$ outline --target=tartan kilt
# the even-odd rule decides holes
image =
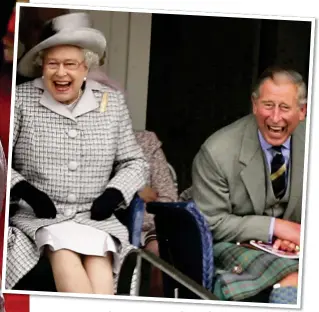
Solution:
[[[259,250],[252,249],[227,242],[214,243],[215,271],[215,277],[214,294],[218,296],[221,300],[231,300],[236,301],[243,300],[255,295],[277,283],[290,273],[298,271],[299,264],[299,260],[284,258]]]

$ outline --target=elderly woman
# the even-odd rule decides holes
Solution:
[[[128,206],[135,193],[145,185],[148,172],[148,166],[133,133],[130,118],[122,93],[99,83],[86,78],[88,71],[98,65],[105,53],[106,41],[102,33],[90,27],[88,16],[82,12],[58,16],[46,24],[42,34],[41,42],[24,55],[18,65],[18,71],[25,76],[38,78],[20,85],[16,88],[13,140],[13,164],[11,176],[11,197],[18,199],[20,208],[11,219],[11,228],[17,231],[14,242],[8,244],[8,255],[6,281],[7,287],[11,288],[29,271],[35,266],[42,254],[48,257],[52,268],[57,290],[61,292],[112,294],[114,287],[113,275],[117,276],[121,261],[130,248],[127,230],[116,218],[113,213],[118,207]],[[112,167],[116,163],[116,173],[111,177]]]

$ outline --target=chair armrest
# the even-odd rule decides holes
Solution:
[[[129,220],[127,225],[129,232],[129,237],[130,243],[136,247],[140,247],[141,245],[141,236],[144,218],[144,201],[137,195],[136,195],[131,202],[129,208]]]
[[[120,222],[127,227],[129,234],[129,242],[136,247],[140,248],[141,242],[141,237],[142,229],[144,218],[144,201],[136,194],[133,198],[130,204],[127,208],[118,208],[114,213]]]
[[[140,273],[143,273],[143,264],[147,266],[150,264],[155,267],[156,267],[176,281],[198,296],[200,299],[213,300],[219,300],[219,298],[211,292],[195,282],[187,276],[163,260],[152,253],[141,249],[133,249],[127,254],[122,266],[119,278],[117,293],[117,295],[129,294],[129,283],[131,282],[134,268],[137,262],[139,256],[142,260],[142,265]],[[145,288],[141,283],[140,289]],[[143,277],[141,280],[143,281]]]

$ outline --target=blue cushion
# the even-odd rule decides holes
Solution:
[[[142,229],[144,218],[144,202],[140,197],[136,196],[135,196],[131,202],[130,206],[129,207],[129,221],[127,225],[129,232],[129,239],[131,244],[137,247],[140,247],[141,243],[141,239]]]

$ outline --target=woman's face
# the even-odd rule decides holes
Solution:
[[[88,69],[84,61],[83,51],[78,47],[66,45],[62,45],[47,49],[44,53],[43,64],[43,77],[45,86],[55,100],[64,104],[69,104],[73,102],[78,98],[81,86],[88,72]]]

